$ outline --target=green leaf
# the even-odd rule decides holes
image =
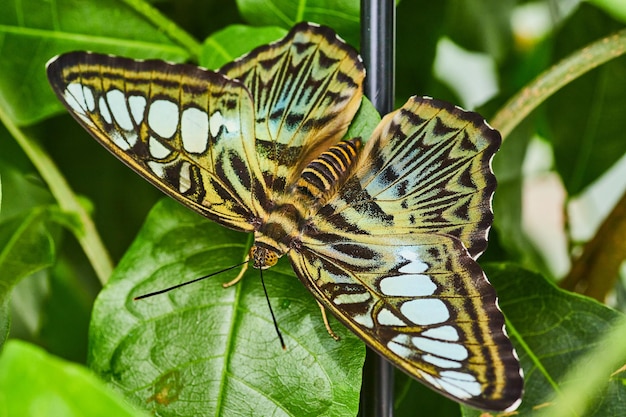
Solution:
[[[202,47],[200,58],[200,65],[212,69],[216,69],[259,46],[272,42],[284,36],[287,32],[286,30],[278,27],[267,27],[257,28],[241,25],[232,25],[220,31],[216,32],[205,40]]]
[[[402,106],[409,97],[415,95],[427,95],[432,96],[437,92],[437,98],[444,99],[434,85],[432,72],[438,41],[442,35],[447,7],[446,2],[434,1],[403,1],[398,5],[396,15],[397,20],[396,37],[396,78],[395,82],[396,90],[396,108]]]
[[[54,244],[45,224],[47,216],[47,210],[41,207],[32,210],[26,215],[0,223],[0,273],[0,307],[4,313],[0,317],[0,346],[4,343],[9,326],[8,303],[12,289],[20,280],[52,264],[54,260]]]
[[[448,6],[448,15],[447,28],[451,39],[466,49],[485,52],[498,61],[504,57],[513,42],[511,31],[510,15],[516,2],[496,0],[452,0]]]
[[[29,124],[61,111],[62,107],[51,91],[45,78],[44,64],[54,55],[71,50],[87,50],[146,58],[157,58],[180,61],[189,57],[188,53],[176,45],[145,18],[117,0],[106,0],[95,2],[80,2],[66,0],[44,3],[33,0],[6,0],[2,6],[3,11],[0,15],[0,34],[2,41],[0,52],[0,104],[18,124]]]
[[[152,408],[158,415],[266,415],[329,416],[355,415],[358,407],[361,372],[364,356],[363,344],[336,321],[331,319],[331,326],[342,338],[337,343],[326,332],[316,302],[294,276],[286,259],[263,273],[277,321],[286,343],[286,352],[281,349],[258,277],[259,271],[250,269],[238,285],[224,289],[221,284],[234,278],[238,270],[226,272],[200,283],[139,301],[132,301],[134,297],[221,270],[243,261],[248,249],[249,237],[226,229],[201,217],[168,199],[156,205],[138,236],[95,303],[90,332],[90,365],[99,374],[116,385],[135,403]]]
[[[11,340],[5,346],[0,357],[0,416],[11,416],[30,417],[46,416],[107,417],[114,416],[118,417],[147,415],[130,407],[127,403],[85,368],[59,359],[48,354],[40,348],[17,340]]]
[[[263,0],[236,0],[240,12],[246,21],[256,26],[277,26],[289,29],[297,23],[303,21],[313,22],[331,27],[352,45],[359,45],[360,9],[358,0],[306,0],[295,2],[291,0],[277,0],[270,2]]]
[[[519,355],[525,376],[525,391],[522,404],[518,411],[520,416],[532,416],[537,408],[551,407],[553,395],[559,393],[575,381],[569,380],[569,371],[579,360],[599,346],[599,341],[623,315],[591,299],[558,289],[539,275],[511,265],[503,264],[489,264],[485,268],[488,277],[498,292],[500,305],[507,319],[507,329]],[[626,404],[622,401],[612,400],[626,395],[626,386],[621,378],[613,378],[608,371],[604,377],[604,386],[596,386],[594,391],[578,393],[591,397],[593,411],[582,416],[619,416],[626,414]],[[463,407],[464,416],[480,416],[481,412]],[[595,365],[593,361],[579,364],[592,369]],[[626,339],[622,339],[622,351],[626,351]]]
[[[626,23],[626,3],[622,0],[587,0],[592,4],[604,10],[608,13],[614,18]]]
[[[344,138],[351,138],[360,137],[365,142],[370,138],[374,130],[377,126],[381,119],[380,115],[369,100],[365,97],[363,97],[361,104]]]
[[[625,87],[626,57],[620,57],[609,62],[569,84],[557,93],[547,102],[548,122],[550,126],[550,138],[553,142],[556,166],[570,195],[576,195],[607,171],[616,161],[626,153],[626,143],[623,136],[624,124],[623,109],[626,105]],[[591,6],[581,4],[580,8],[559,33],[555,47],[558,56],[563,56],[586,44],[622,27]]]

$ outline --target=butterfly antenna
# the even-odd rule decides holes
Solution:
[[[271,315],[275,329],[276,332],[280,341],[282,349],[286,351],[286,346],[283,339],[282,335],[278,327],[277,321],[274,314],[268,295],[268,294],[263,277],[262,269],[259,269],[260,273],[260,276],[262,285]]]
[[[168,292],[175,289],[197,282],[211,277],[233,269],[238,267],[248,262],[247,258],[244,262],[237,264],[227,268],[221,270],[208,275],[203,276],[192,280],[175,285],[158,291],[152,292],[135,297],[134,298],[135,301],[143,299]]]

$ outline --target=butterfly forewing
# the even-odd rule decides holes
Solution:
[[[359,335],[374,349],[406,372],[447,396],[480,408],[501,410],[509,407],[518,400],[522,384],[518,362],[510,342],[503,331],[504,320],[496,304],[496,295],[477,263],[468,254],[459,240],[447,235],[428,234],[423,236],[411,235],[400,238],[395,235],[364,236],[359,239],[333,242],[306,240],[302,250],[291,255],[292,262],[298,275],[330,311]]]
[[[256,146],[268,186],[275,193],[282,193],[297,181],[300,173],[309,162],[343,137],[361,102],[364,73],[363,65],[358,55],[329,29],[304,23],[294,27],[286,37],[272,44],[260,47],[220,69],[225,74],[242,82],[253,96],[256,113]]]
[[[219,74],[189,65],[167,63],[160,61],[141,61],[90,53],[76,52],[60,56],[48,65],[49,79],[56,93],[72,114],[95,138],[125,163],[170,195],[209,218],[238,230],[251,231],[250,218],[259,212],[259,202],[252,194],[264,194],[262,183],[254,180],[261,177],[253,142],[254,132],[252,99],[242,85]]]
[[[445,233],[458,237],[474,258],[485,250],[487,243],[487,234],[493,218],[491,202],[496,185],[490,162],[500,145],[500,135],[488,126],[480,116],[437,100],[413,97],[401,108],[383,119],[366,145],[355,175],[339,192],[335,200],[323,209],[325,222],[341,224],[340,229],[345,231],[345,220],[363,219],[363,231],[369,234],[386,234],[390,226],[398,233]]]

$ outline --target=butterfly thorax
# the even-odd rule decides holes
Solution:
[[[292,248],[300,232],[299,231],[304,221],[303,216],[305,215],[303,207],[298,204],[285,203],[274,205],[264,221],[260,224],[255,232],[255,246],[276,253],[278,257],[282,256]],[[253,258],[251,251],[251,258]]]
[[[251,250],[250,255],[255,267],[264,269],[274,265],[279,258],[290,250],[299,248],[299,237],[310,228],[310,222],[319,209],[345,180],[357,159],[361,144],[360,137],[349,140],[340,142],[322,153],[305,167],[296,183],[284,192],[278,195],[267,210],[267,216],[260,220],[255,232],[255,244]]]

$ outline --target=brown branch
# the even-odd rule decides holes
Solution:
[[[626,258],[626,192],[602,223],[594,237],[584,245],[582,255],[572,261],[572,266],[569,273],[560,283],[561,288],[580,293],[604,302],[608,293],[613,289],[618,278],[620,265]]]

